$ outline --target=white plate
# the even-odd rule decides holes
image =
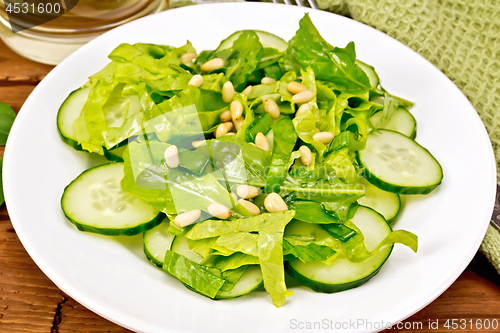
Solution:
[[[475,254],[485,233],[493,207],[496,179],[495,165],[491,145],[484,127],[472,106],[460,91],[437,69],[410,49],[380,32],[352,20],[325,12],[283,5],[242,3],[193,6],[169,11],[133,22],[103,35],[80,49],[55,68],[36,88],[24,105],[10,135],[4,159],[4,188],[11,219],[17,233],[27,251],[42,270],[58,287],[82,304],[111,321],[140,332],[292,332],[309,323],[319,322],[321,332],[344,326],[344,331],[377,331],[383,323],[395,323],[415,313],[440,295],[462,272]],[[397,245],[391,257],[378,275],[368,283],[356,289],[336,294],[320,294],[302,287],[294,288],[295,293],[282,308],[276,309],[264,291],[230,301],[213,301],[189,291],[178,282],[150,264],[142,254],[140,237],[113,239],[80,232],[66,220],[60,208],[60,197],[65,186],[92,163],[85,153],[74,151],[60,140],[56,126],[57,109],[67,95],[108,62],[107,55],[120,43],[148,42],[181,46],[189,39],[198,50],[215,48],[224,37],[239,29],[259,29],[274,33],[288,40],[293,36],[304,12],[308,12],[321,34],[332,44],[343,47],[350,41],[355,41],[358,58],[376,67],[383,85],[391,92],[417,103],[412,111],[418,123],[417,141],[430,150],[443,166],[445,176],[442,185],[429,196],[406,198],[406,205],[395,227],[412,231],[419,236],[419,254]]]

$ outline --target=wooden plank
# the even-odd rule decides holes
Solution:
[[[7,209],[3,207],[0,212],[0,332],[10,332],[14,333],[21,332],[45,333],[50,332],[128,332],[128,331],[104,319],[82,306],[59,290],[43,273],[36,265],[26,252],[18,238],[8,217]]]
[[[19,112],[20,108],[24,103],[26,99],[36,86],[33,85],[22,85],[18,86],[0,86],[0,102],[7,103],[12,107],[15,112]]]
[[[1,39],[0,42],[0,86],[13,85],[35,85],[54,67],[51,66],[40,64],[27,59],[20,56],[7,47]],[[0,98],[2,96],[0,92]]]
[[[453,331],[471,332],[496,331],[500,331],[500,286],[481,276],[487,271],[487,275],[496,274],[493,278],[498,283],[499,278],[496,272],[491,272],[492,267],[485,259],[482,254],[478,254],[466,270],[450,288],[432,303],[413,316],[404,321],[402,329],[397,329],[387,330],[384,332],[436,332],[441,333]],[[498,326],[498,330],[484,328],[484,323],[493,321],[497,320]],[[457,329],[453,330],[450,328],[454,320],[459,325]],[[445,327],[447,322],[450,327]],[[460,329],[460,325],[465,328]]]

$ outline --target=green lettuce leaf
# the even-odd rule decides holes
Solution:
[[[231,255],[235,252],[239,252],[253,256],[258,256],[257,245],[258,235],[254,233],[237,231],[239,232],[234,232],[225,234],[218,237],[216,242],[212,247],[216,250],[222,252],[229,251]]]
[[[210,255],[204,258],[202,264],[216,268],[223,272],[229,270],[235,269],[243,266],[250,265],[254,265],[259,264],[259,260],[257,256],[253,256],[239,252],[236,252],[228,256],[214,255]]]
[[[312,110],[300,114],[293,119],[293,123],[296,131],[300,139],[306,143],[312,145],[319,156],[323,155],[327,147],[322,143],[314,139],[313,140],[313,135],[317,133],[316,118]]]
[[[256,33],[250,30],[246,30],[234,41],[231,48],[216,52],[210,58],[223,58],[226,68],[225,72],[227,80],[231,80],[236,90],[240,91],[245,88],[249,76],[257,67],[263,55],[263,48],[259,38]]]
[[[248,266],[243,266],[238,268],[222,272],[222,277],[225,281],[224,285],[220,289],[224,291],[228,291],[232,290],[235,285],[241,278],[248,268]]]
[[[384,239],[371,251],[367,249],[364,243],[364,237],[360,230],[351,222],[347,221],[345,225],[356,231],[356,235],[343,244],[343,251],[348,259],[352,262],[362,262],[376,254],[382,249],[388,246],[392,246],[397,243],[406,245],[416,253],[418,249],[418,237],[414,234],[408,231],[402,230],[397,230],[393,231]]]
[[[278,215],[271,213],[263,213],[263,214],[251,217],[241,219],[225,220],[208,220],[195,224],[186,235],[187,238],[194,240],[215,237],[227,234],[241,231],[242,232],[258,232],[263,229],[263,228],[266,223],[271,223],[276,220],[279,220],[280,215]]]
[[[285,304],[286,298],[293,295],[293,291],[288,291],[286,287],[283,260],[283,235],[285,227],[292,219],[295,213],[294,211],[286,211],[272,214],[259,232],[258,241],[258,254],[264,282],[264,287],[270,296],[275,306],[279,307]]]
[[[267,175],[265,191],[268,193],[273,192],[279,192],[282,183],[288,172],[287,166],[289,162],[291,154],[295,146],[297,139],[297,135],[294,129],[293,123],[291,119],[285,116],[280,119],[274,124],[273,129],[274,136],[273,137],[274,142],[272,160]]]
[[[213,175],[208,173],[201,176],[195,177],[177,168],[167,168],[163,162],[163,154],[168,143],[138,143],[132,142],[124,152],[125,174],[121,184],[123,189],[127,192],[143,199],[166,214],[176,214],[195,209],[207,210],[208,205],[214,202],[220,203],[228,207],[233,207],[231,198],[228,192]]]
[[[360,179],[360,175],[358,175],[358,169],[355,165],[354,159],[349,154],[348,148],[342,148],[331,153],[325,158],[324,162],[332,168],[337,176],[344,182],[348,184],[355,184],[359,183]]]
[[[312,223],[321,224],[338,223],[339,219],[325,211],[322,204],[318,202],[310,201],[294,201],[289,204],[289,208],[295,210],[295,219],[305,222]]]
[[[327,246],[318,245],[314,243],[310,243],[306,245],[292,245],[289,239],[285,238],[283,240],[283,249],[286,254],[291,254],[303,262],[316,261],[323,261],[335,255],[336,251]]]
[[[163,270],[175,277],[192,289],[201,294],[211,298],[214,298],[219,290],[220,290],[226,281],[222,278],[211,273],[204,267],[189,260],[185,257],[169,250],[167,250],[163,266]]]

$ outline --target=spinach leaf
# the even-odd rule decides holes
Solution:
[[[299,22],[300,27],[295,36],[289,41],[289,45],[284,57],[283,62],[286,70],[293,70],[297,72],[301,69],[311,67],[314,71],[318,79],[332,82],[336,84],[344,86],[350,89],[370,88],[369,80],[365,72],[355,63],[356,57],[353,41],[344,48],[333,47],[323,39],[313,24],[307,13]]]

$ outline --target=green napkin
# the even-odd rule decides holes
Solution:
[[[497,162],[497,173],[500,166],[500,2],[488,0],[317,0],[318,8],[348,16],[384,32],[407,45],[430,61],[453,81],[462,91],[474,106],[482,120],[490,136]],[[500,230],[491,222],[480,249],[500,274]]]

